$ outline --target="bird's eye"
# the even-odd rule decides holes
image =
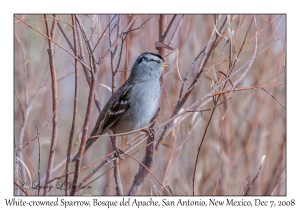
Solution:
[[[159,64],[162,62],[159,60],[156,61],[158,65]]]

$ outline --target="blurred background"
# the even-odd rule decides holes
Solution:
[[[252,15],[178,15],[168,14],[167,19],[167,26],[173,21],[164,42],[170,49],[166,50],[165,61],[171,65],[163,74],[163,88],[159,119],[157,123],[156,139],[161,135],[165,123],[170,119],[178,100],[184,77],[188,73],[183,90],[185,92],[196,77],[202,58],[195,59],[220,29],[223,21],[228,30],[222,34],[223,39],[212,51],[203,73],[181,111],[187,113],[186,117],[173,127],[156,155],[151,172],[163,184],[168,186],[174,195],[193,195],[193,185],[195,195],[286,195],[286,91],[286,15],[256,15],[256,24]],[[14,149],[15,163],[15,182],[21,186],[41,180],[40,184],[44,185],[48,164],[52,132],[52,120],[53,116],[51,83],[47,39],[38,32],[46,34],[44,15],[19,15],[18,17],[33,27],[35,31],[15,16],[14,47]],[[66,159],[73,114],[75,83],[74,58],[60,47],[74,54],[66,38],[73,42],[71,15],[57,15],[56,18],[60,25],[56,30],[54,39],[59,45],[53,44],[58,94],[58,135],[55,153],[52,178],[65,174],[64,163]],[[102,108],[111,95],[112,79],[112,70],[118,66],[115,76],[117,89],[122,85],[130,73],[131,67],[140,54],[147,51],[158,52],[155,46],[159,39],[159,23],[160,15],[138,15],[124,42],[120,40],[114,56],[109,55],[100,63],[96,83],[96,88]],[[129,22],[131,15],[84,15],[79,16],[93,46],[97,44],[99,37],[103,36],[95,49],[95,58],[99,61]],[[73,153],[77,152],[79,148],[90,88],[81,64],[78,64],[78,106],[73,141]],[[90,189],[80,190],[76,195],[116,195],[112,166],[111,162],[100,169],[86,184],[93,180],[89,185]],[[193,112],[186,112],[187,108],[210,93],[217,83],[230,75],[232,83],[242,78],[235,87],[239,89],[222,95],[217,103],[210,101]],[[88,165],[112,152],[111,140],[106,136],[100,138],[84,156],[81,166]],[[121,178],[125,194],[128,194],[140,164],[129,157],[120,163]],[[163,195],[160,184],[149,173],[140,191],[140,195]],[[244,69],[233,75],[233,73],[252,59],[255,48],[255,34],[257,34],[256,56],[248,72],[243,77]],[[145,141],[131,151],[134,157],[141,161],[145,155]],[[88,134],[92,130],[99,113],[94,101]],[[135,133],[117,140],[119,147],[134,138],[139,134]],[[80,171],[80,180],[87,176],[96,165]],[[53,187],[49,195],[65,195],[64,190]],[[89,67],[89,55],[83,40],[83,53]],[[31,195],[38,195],[38,190],[26,188],[26,192]],[[47,15],[49,27],[53,24],[53,15]],[[63,177],[52,182],[53,186],[65,181]],[[15,186],[15,196],[24,194]],[[195,167],[198,151],[203,138],[196,168]],[[231,60],[237,61],[230,72]],[[226,83],[226,88],[230,90],[231,83]],[[37,140],[37,127],[41,134]],[[74,172],[74,162],[69,170]],[[213,92],[221,92],[220,87]],[[227,16],[231,21],[224,21]],[[21,169],[25,166],[25,174]]]

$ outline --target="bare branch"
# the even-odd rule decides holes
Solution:
[[[47,36],[51,38],[50,39],[48,39],[49,50],[48,48],[49,62],[51,75],[52,85],[52,103],[54,116],[53,117],[53,123],[52,132],[51,143],[48,162],[47,176],[46,178],[45,185],[47,185],[48,181],[51,179],[54,160],[55,154],[56,144],[58,132],[58,106],[57,85],[57,81],[55,65],[53,51],[53,43],[49,40],[52,39],[53,41],[56,27],[56,20],[53,20],[51,31],[49,31],[47,21],[45,21],[46,26]],[[46,195],[50,192],[45,188],[44,191],[44,195]],[[46,16],[45,14],[45,18],[46,20]],[[56,15],[53,16],[56,17]]]

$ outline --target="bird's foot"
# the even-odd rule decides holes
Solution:
[[[118,148],[113,152],[115,153],[115,157],[118,158],[122,159],[122,160],[126,159],[121,156],[124,154],[124,151]]]
[[[152,139],[153,141],[155,137],[155,130],[153,128],[149,128],[147,129],[143,129],[142,131],[146,132]]]

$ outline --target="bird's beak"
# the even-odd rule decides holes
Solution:
[[[171,66],[167,63],[165,62],[162,64],[163,68],[167,68],[165,67]]]

